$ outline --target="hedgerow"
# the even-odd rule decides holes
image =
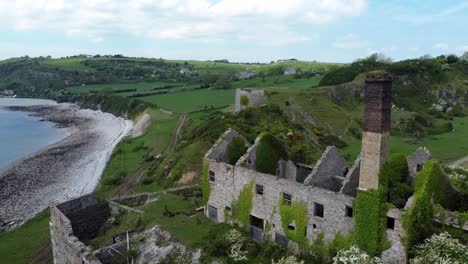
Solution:
[[[305,233],[308,219],[307,216],[307,206],[305,203],[296,201],[289,205],[285,204],[282,195],[280,196],[279,203],[280,212],[282,227],[284,232],[289,240],[295,241],[300,247],[304,249],[308,246],[308,240]],[[295,224],[295,230],[289,230],[288,226],[294,222]]]
[[[253,192],[254,180],[245,185],[240,193],[238,199],[233,202],[232,207],[232,217],[245,227],[249,225],[250,221],[250,212],[253,206]]]

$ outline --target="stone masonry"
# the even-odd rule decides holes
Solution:
[[[85,263],[94,264],[102,263],[93,256],[92,248],[85,245],[81,240],[94,238],[101,227],[106,221],[110,214],[108,202],[100,200],[90,195],[87,195],[56,206],[54,205],[50,207],[50,215],[51,213],[50,226],[52,248],[55,264],[81,264]]]
[[[236,89],[235,106],[235,112],[238,112],[246,108],[250,107],[254,107],[262,104],[266,102],[266,96],[264,90],[257,89],[253,89],[239,88],[240,89]],[[248,98],[248,104],[245,106],[241,104],[241,98],[244,97],[244,96]]]
[[[350,168],[346,161],[335,147],[329,146],[316,164],[305,167],[301,164],[295,164],[291,161],[278,160],[277,175],[269,175],[255,171],[256,151],[261,141],[259,136],[251,146],[244,138],[247,149],[244,155],[233,165],[228,164],[226,149],[233,138],[241,135],[237,132],[229,128],[208,152],[203,159],[208,168],[211,192],[205,211],[207,217],[216,222],[231,222],[231,206],[246,185],[253,182],[253,206],[250,212],[251,219],[249,228],[253,238],[257,240],[268,237],[297,251],[299,245],[288,240],[284,232],[279,211],[279,204],[281,197],[289,202],[299,201],[307,205],[307,222],[305,235],[311,243],[321,233],[327,241],[332,240],[338,232],[346,235],[354,229],[354,222],[352,204],[358,188],[369,189],[378,189],[378,173],[388,154],[389,142],[392,79],[384,74],[372,74],[367,77],[366,98],[362,152]],[[400,239],[404,234],[401,221],[401,212],[397,209],[392,209],[387,213],[388,221],[387,237],[392,246],[381,254],[384,263],[406,263],[406,254]],[[424,165],[428,158],[418,152],[409,157],[409,166]],[[295,222],[289,224],[288,229],[295,230]],[[303,172],[306,167],[310,174],[304,177]],[[414,169],[409,167],[409,172]]]
[[[361,149],[362,162],[360,172],[359,188],[364,189],[378,189],[378,173],[381,167],[388,157],[390,133],[391,113],[391,97],[392,81],[391,77],[386,74],[380,73],[375,74],[369,74],[366,79],[365,96],[364,129],[362,139],[362,151]]]

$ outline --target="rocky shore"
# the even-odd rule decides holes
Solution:
[[[19,101],[13,102],[0,101],[0,106],[13,111],[25,111],[54,123],[61,127],[68,128],[70,133],[67,137],[60,141],[26,157],[0,170],[0,232],[6,231],[16,228],[52,203],[59,203],[86,194],[93,192],[96,186],[114,147],[132,129],[132,122],[100,111],[85,110],[71,104],[57,104],[50,101],[35,100]]]

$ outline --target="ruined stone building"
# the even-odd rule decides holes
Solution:
[[[273,240],[285,245],[294,250],[298,244],[288,240],[283,226],[278,208],[279,200],[283,199],[282,203],[291,204],[298,201],[307,206],[307,224],[303,235],[311,242],[322,233],[327,241],[333,239],[337,233],[347,234],[354,229],[353,209],[352,205],[358,189],[378,189],[378,172],[388,156],[389,142],[392,79],[386,75],[369,75],[366,80],[364,126],[361,155],[350,167],[336,147],[331,146],[327,148],[320,159],[313,167],[295,164],[291,161],[279,160],[275,176],[255,171],[256,151],[261,141],[258,137],[252,146],[245,138],[246,153],[233,165],[228,164],[227,147],[234,138],[241,137],[239,133],[231,129],[227,130],[204,157],[204,165],[207,169],[210,183],[210,195],[205,211],[208,218],[216,222],[225,222],[229,220],[233,203],[238,199],[239,195],[248,184],[253,184],[253,204],[250,214],[250,233],[255,240],[262,240],[267,236]],[[406,258],[404,249],[400,241],[403,231],[400,220],[401,214],[398,209],[391,209],[388,213],[388,223],[387,237],[392,246],[381,255],[388,262],[403,263]],[[419,150],[408,158],[409,171],[414,175],[430,158],[430,154],[423,150]],[[297,224],[293,222],[286,228],[295,230]]]
[[[248,107],[252,107],[260,105],[266,102],[267,98],[265,93],[264,90],[256,89],[238,88],[240,89],[236,89],[235,104],[235,112],[238,112]]]

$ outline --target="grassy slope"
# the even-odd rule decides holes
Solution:
[[[30,259],[38,254],[48,244],[50,239],[49,224],[49,210],[45,210],[18,229],[9,233],[0,234],[0,263],[28,263]]]
[[[169,142],[172,131],[176,125],[178,120],[178,115],[169,114],[160,110],[150,110],[150,113],[153,119],[151,126],[146,130],[143,136],[133,139],[127,138],[118,144],[104,172],[96,191],[99,196],[107,197],[115,191],[116,187],[115,185],[106,185],[105,182],[116,176],[122,171],[122,162],[123,164],[123,170],[126,176],[128,175],[144,162],[145,153],[149,153],[156,155],[163,152]],[[140,147],[144,145],[144,149]]]
[[[418,148],[423,146],[427,148],[431,151],[434,158],[444,163],[448,163],[465,156],[468,154],[468,116],[464,117],[457,117],[453,119],[454,131],[433,136],[429,136],[420,141],[410,138],[405,138],[394,136],[391,137],[390,150],[391,153],[402,153],[407,155],[410,154]],[[349,146],[343,149],[343,153],[355,158],[360,151],[361,145],[361,140],[349,140]]]

